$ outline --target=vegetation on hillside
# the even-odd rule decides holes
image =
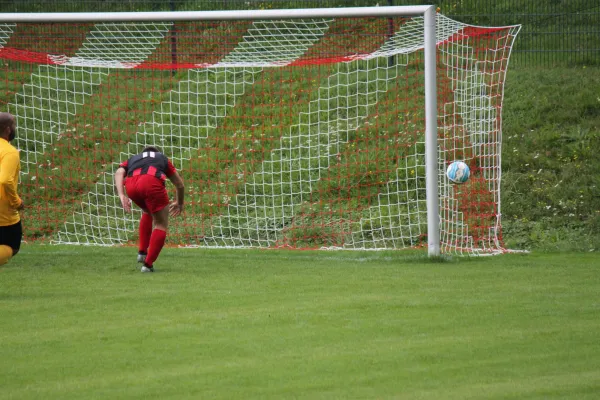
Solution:
[[[600,159],[597,154],[600,147],[600,75],[598,69],[582,68],[556,68],[543,70],[531,69],[509,70],[505,89],[502,162],[503,171],[502,202],[504,237],[509,247],[528,248],[541,248],[551,250],[600,250]]]

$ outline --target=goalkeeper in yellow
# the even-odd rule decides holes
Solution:
[[[16,132],[16,121],[14,116],[9,113],[3,112],[0,115],[0,266],[6,263],[19,251],[22,238],[22,228],[20,215],[19,211],[24,208],[23,202],[19,196],[17,190],[20,168],[20,160],[18,150],[9,143],[15,138]]]

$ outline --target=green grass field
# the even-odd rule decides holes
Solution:
[[[596,253],[517,254],[494,257],[448,259],[444,262],[431,262],[420,252],[322,252],[166,249],[157,262],[155,274],[141,274],[135,262],[135,247],[112,248],[24,245],[20,254],[0,269],[0,361],[0,399],[251,399],[315,398],[326,399],[596,399],[600,390],[600,301],[600,260]]]

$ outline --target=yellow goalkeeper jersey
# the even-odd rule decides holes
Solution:
[[[15,224],[20,221],[20,215],[17,209],[21,203],[21,199],[18,195],[17,190],[20,168],[20,160],[18,150],[14,147],[4,138],[0,138],[0,226],[6,226]]]

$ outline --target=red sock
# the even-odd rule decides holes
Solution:
[[[164,245],[167,233],[163,230],[157,229],[153,229],[150,239],[150,244],[148,250],[147,256],[146,257],[145,264],[149,266],[153,266],[153,264],[158,257]]]
[[[138,250],[142,253],[147,253],[150,242],[150,237],[151,239],[153,221],[151,215],[146,213],[142,213],[142,216],[140,220],[139,227],[139,246]]]

